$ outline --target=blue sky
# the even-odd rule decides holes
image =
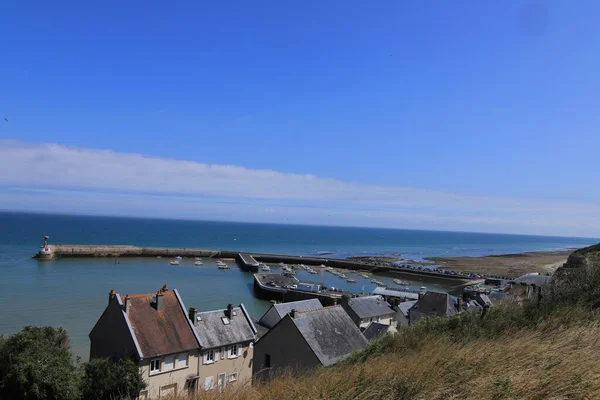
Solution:
[[[12,209],[210,219],[591,236],[600,237],[599,202],[600,187],[594,184],[598,173],[600,66],[600,3],[592,1],[420,2],[379,1],[232,2],[219,4],[109,1],[100,3],[72,2],[0,5],[0,115],[9,119],[0,128],[0,209]]]

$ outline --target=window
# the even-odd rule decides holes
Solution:
[[[215,351],[213,350],[206,350],[204,354],[204,364],[209,364],[215,362]]]
[[[214,376],[209,376],[205,378],[204,387],[205,391],[206,391],[214,389]]]
[[[234,345],[230,346],[229,346],[228,350],[229,348],[228,358],[237,358],[241,349],[241,346],[237,344]]]
[[[180,368],[187,367],[188,363],[188,354],[186,353],[182,353],[177,356],[177,368]]]
[[[229,382],[234,382],[238,380],[238,373],[233,373],[229,375]]]
[[[270,354],[265,354],[265,362],[264,364],[265,368],[270,368],[271,366],[271,358]]]
[[[188,379],[186,383],[186,387],[189,394],[192,394],[196,392],[196,388],[198,380],[197,378],[190,378],[192,379]]]
[[[175,356],[173,355],[174,356],[169,356],[165,357],[164,362],[163,371],[166,371],[174,369],[175,360]]]
[[[150,363],[150,374],[160,372],[161,360],[159,359],[152,359]]]

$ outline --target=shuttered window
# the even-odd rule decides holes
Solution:
[[[164,363],[163,370],[166,371],[174,369],[175,360],[175,356],[174,355],[172,356],[166,356],[164,360]]]

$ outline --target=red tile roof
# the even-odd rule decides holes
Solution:
[[[144,358],[148,358],[162,355],[188,351],[199,347],[191,328],[186,315],[174,291],[162,292],[163,306],[162,311],[157,311],[155,304],[155,294],[145,294],[129,295],[129,304],[127,308],[127,315],[142,352]],[[121,300],[125,303],[125,296]]]

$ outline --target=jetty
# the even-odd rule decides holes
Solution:
[[[234,259],[241,269],[248,272],[257,272],[260,263],[277,263],[300,264],[315,266],[322,266],[374,273],[392,277],[402,277],[427,282],[441,282],[459,287],[484,283],[486,279],[479,279],[462,275],[451,275],[432,270],[421,269],[417,270],[394,265],[388,266],[374,265],[354,260],[319,257],[310,257],[274,254],[252,253],[227,250],[157,247],[144,247],[128,245],[82,245],[60,244],[49,244],[45,236],[43,247],[32,257],[41,261],[65,258],[87,258],[110,257],[114,258],[173,257],[193,258],[197,257]]]

